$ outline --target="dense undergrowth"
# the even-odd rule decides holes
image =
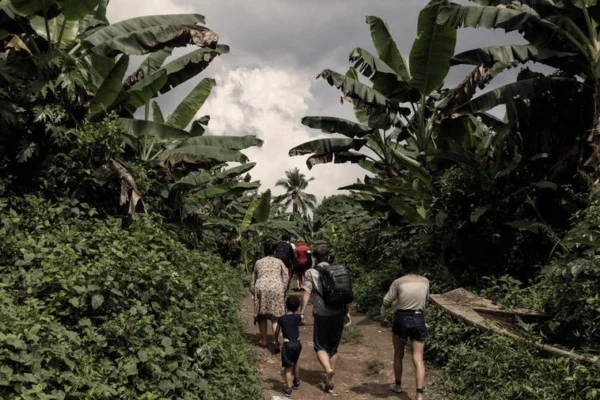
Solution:
[[[246,345],[237,312],[243,285],[239,273],[212,254],[187,249],[162,227],[158,217],[136,216],[128,229],[123,229],[119,218],[97,219],[95,209],[74,199],[51,202],[34,197],[2,199],[0,215],[0,237],[3,244],[0,253],[0,396],[4,399],[46,399],[83,398],[106,399],[254,399],[260,396],[255,365]]]
[[[552,356],[539,349],[542,343],[558,344],[592,356],[600,354],[599,322],[600,318],[600,271],[598,238],[600,222],[600,196],[594,190],[588,209],[575,214],[571,227],[560,239],[561,251],[545,266],[536,265],[538,273],[526,282],[520,281],[512,275],[492,274],[484,269],[480,275],[466,280],[466,287],[500,304],[510,307],[524,307],[547,313],[551,318],[536,325],[528,326],[528,336],[521,341],[490,333],[485,333],[451,316],[441,309],[433,305],[428,308],[426,319],[431,327],[426,349],[427,361],[443,369],[444,373],[434,384],[434,388],[449,397],[463,399],[600,399],[600,363],[589,364]],[[378,230],[360,235],[342,235],[336,248],[339,260],[351,267],[355,278],[356,308],[379,320],[381,301],[391,282],[403,273],[398,256],[409,247],[417,248],[425,261],[424,273],[431,280],[432,292],[440,293],[465,285],[465,281],[451,272],[453,268],[436,252],[435,233],[425,235],[408,228],[401,228],[384,235]]]

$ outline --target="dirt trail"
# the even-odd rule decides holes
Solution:
[[[349,343],[340,345],[336,379],[336,392],[340,394],[340,399],[364,400],[371,399],[398,399],[407,400],[415,398],[414,368],[409,352],[404,359],[404,377],[402,385],[403,393],[393,394],[388,387],[393,381],[393,351],[391,341],[391,331],[359,314],[352,313],[353,322],[363,335],[362,343]],[[309,400],[332,399],[333,397],[323,392],[324,374],[312,347],[313,324],[312,306],[308,306],[305,325],[301,326],[300,337],[303,347],[300,362],[300,378],[302,383],[299,390],[295,391],[292,398]],[[284,385],[280,354],[273,354],[271,350],[258,347],[259,336],[257,326],[253,325],[253,307],[252,300],[249,296],[244,302],[242,314],[247,326],[247,337],[259,356],[259,364],[262,374],[264,399],[270,400],[275,395],[283,396]],[[380,373],[370,377],[365,373],[370,362],[381,361]],[[427,369],[428,379],[435,375],[435,370]],[[429,400],[436,400],[430,394],[425,397]]]

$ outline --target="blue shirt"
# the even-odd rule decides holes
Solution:
[[[280,324],[283,338],[292,341],[299,341],[299,326],[301,322],[301,316],[298,314],[286,314],[278,318],[278,323]]]

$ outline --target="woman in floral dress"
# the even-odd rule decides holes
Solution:
[[[258,260],[255,264],[250,290],[253,296],[254,302],[254,319],[258,322],[261,339],[259,343],[261,347],[268,347],[267,325],[269,320],[272,322],[273,340],[274,344],[278,345],[278,339],[275,335],[278,317],[285,314],[285,294],[288,283],[288,270],[282,261],[274,257],[275,243],[269,242],[265,242],[264,249],[265,257]]]

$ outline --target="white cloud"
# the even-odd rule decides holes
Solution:
[[[328,137],[324,133],[318,136],[300,123],[301,118],[306,115],[309,109],[308,103],[313,100],[311,88],[314,78],[310,72],[272,67],[231,69],[223,66],[216,74],[217,86],[200,114],[209,114],[211,118],[209,133],[217,135],[237,135],[254,134],[265,142],[262,148],[250,148],[243,152],[257,165],[250,173],[253,178],[261,181],[263,189],[271,188],[276,193],[282,193],[280,188],[275,189],[275,182],[279,179],[285,177],[285,170],[297,167],[309,178],[315,176],[315,181],[311,182],[307,191],[314,194],[319,198],[336,193],[338,187],[354,182],[356,178],[364,176],[363,170],[354,165],[319,165],[309,171],[305,163],[306,157],[289,157],[288,152],[292,147],[317,137]]]
[[[127,19],[141,16],[150,15],[175,14],[194,13],[195,11],[193,5],[177,5],[174,1],[166,0],[114,0],[109,3],[107,11],[107,16],[110,22],[113,23]]]

